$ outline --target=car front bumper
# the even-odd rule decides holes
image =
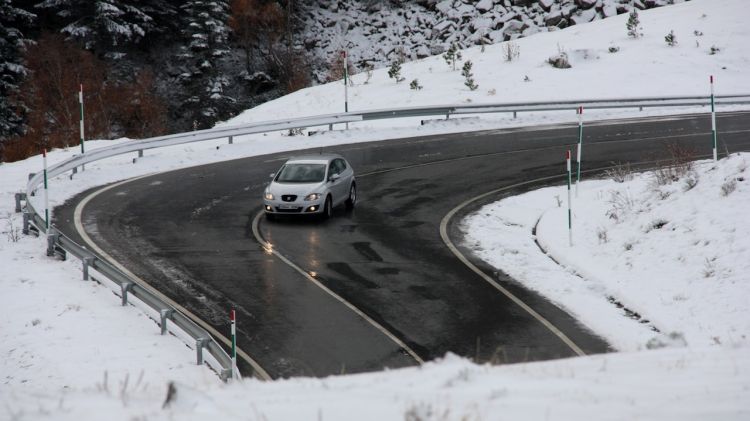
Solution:
[[[284,202],[280,200],[271,200],[263,199],[263,208],[266,214],[310,214],[321,213],[323,210],[323,199],[311,201],[298,200],[293,202]]]

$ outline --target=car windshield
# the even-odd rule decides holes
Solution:
[[[324,164],[287,164],[283,166],[275,180],[279,182],[300,183],[320,182],[324,180],[326,165]]]

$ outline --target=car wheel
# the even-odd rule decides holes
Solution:
[[[327,219],[331,218],[333,214],[332,201],[331,197],[329,195],[326,199],[322,216],[323,219]]]
[[[346,208],[350,210],[353,209],[356,203],[357,197],[356,186],[353,182],[350,188],[349,196],[345,203],[346,204]]]

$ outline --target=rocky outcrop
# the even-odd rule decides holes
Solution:
[[[453,43],[464,49],[469,46],[508,41],[536,33],[589,22],[627,12],[633,7],[640,9],[655,7],[682,0],[383,0],[311,0],[304,5],[305,36],[297,42],[318,60],[315,65],[315,78],[320,82],[327,80],[327,62],[345,47],[355,67],[361,70],[371,66],[382,67],[397,59],[413,60],[444,52]]]

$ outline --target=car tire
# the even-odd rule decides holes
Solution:
[[[333,212],[332,201],[331,196],[327,196],[324,206],[323,212],[321,216],[322,216],[322,219],[326,220],[331,218],[333,214]]]
[[[348,198],[345,203],[346,207],[346,209],[350,210],[354,208],[357,200],[356,184],[352,183],[350,187],[349,195]]]

